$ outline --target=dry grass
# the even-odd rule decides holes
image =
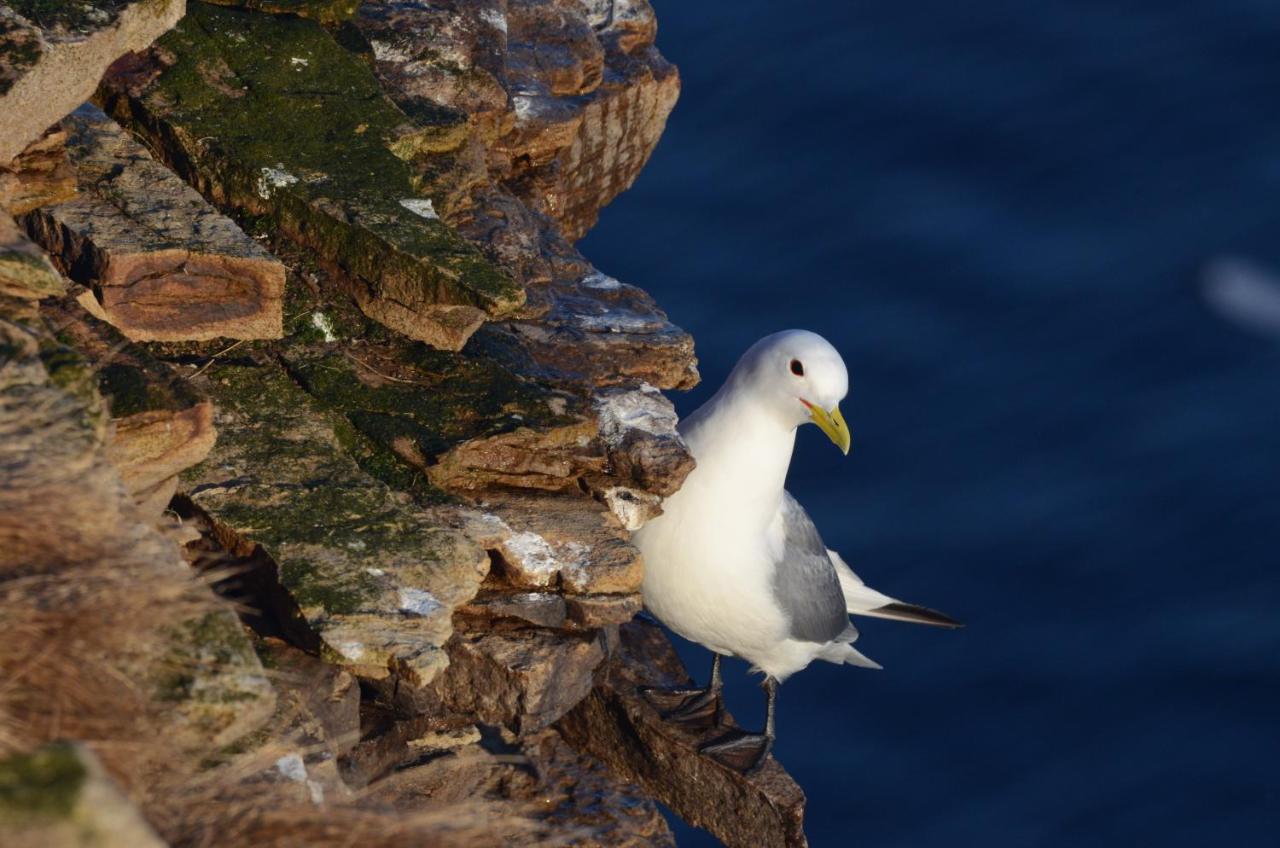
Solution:
[[[87,408],[93,404],[49,384],[31,349],[0,363],[0,662],[0,756],[31,751],[54,739],[86,741],[165,841],[185,848],[304,846],[377,848],[468,845],[547,844],[508,809],[467,803],[424,811],[396,810],[358,797],[315,806],[298,785],[272,778],[275,758],[299,748],[285,737],[267,738],[250,753],[227,761],[210,741],[177,731],[172,705],[158,699],[154,682],[167,660],[174,628],[224,604],[183,564],[176,544],[166,534],[142,521],[102,450],[103,427]],[[287,727],[289,716],[276,716],[273,722]]]

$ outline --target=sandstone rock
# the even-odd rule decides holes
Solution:
[[[508,97],[504,85],[506,15],[499,0],[469,0],[463,3],[427,2],[406,4],[381,0],[363,2],[354,23],[366,41],[378,77],[387,93],[409,115],[438,116],[444,109],[460,115],[489,139],[510,126]]]
[[[140,813],[106,774],[98,760],[88,748],[79,744],[53,743],[25,755],[13,755],[0,760],[0,830],[4,835],[4,845],[14,848],[164,848],[165,844],[155,833]]]
[[[83,107],[63,122],[69,132],[68,151],[81,188],[76,199],[36,211],[28,219],[29,229],[75,281],[91,286],[107,319],[131,339],[168,341],[217,338],[272,338],[281,336],[281,310],[285,268],[171,172],[153,160],[146,150],[94,107]]]
[[[92,2],[45,3],[38,0],[10,0],[0,6],[0,111],[7,117],[0,128],[0,163],[7,163],[42,132],[90,97],[107,67],[124,53],[142,50],[184,16],[186,0],[96,0]]]
[[[534,627],[497,626],[490,620],[459,628],[447,647],[451,663],[421,696],[424,708],[472,717],[483,723],[504,726],[516,732],[528,732],[544,728],[559,719],[591,691],[594,670],[605,657],[602,640],[594,634],[565,634]]]
[[[643,290],[621,283],[587,266],[587,271],[564,270],[548,285],[530,291],[530,298],[537,298],[546,306],[540,315],[528,320],[510,320],[485,327],[481,338],[488,351],[525,373],[559,382],[574,382],[605,386],[641,380],[662,388],[690,388],[699,381],[691,336],[671,323]]]
[[[580,419],[578,422],[551,430],[536,430],[524,427],[492,436],[475,438],[457,445],[440,456],[438,462],[428,470],[429,478],[439,487],[452,490],[478,490],[494,484],[552,491],[572,488],[581,473],[602,468],[603,460],[589,448],[595,430],[590,419]]]
[[[278,569],[280,584],[292,594],[307,625],[322,639],[326,656],[366,679],[411,690],[426,685],[447,663],[442,647],[451,635],[451,612],[474,595],[490,564],[485,550],[363,472],[341,445],[359,437],[344,421],[329,416],[272,361],[257,365],[216,364],[206,372],[220,438],[207,461],[182,475],[184,491],[227,535],[228,545],[247,557],[259,546]]]
[[[471,602],[460,608],[460,612],[473,617],[511,618],[548,628],[563,628],[568,620],[568,608],[566,600],[561,594],[552,591],[538,592],[511,592],[508,588],[483,590]]]
[[[76,181],[74,172],[67,161],[65,153],[66,132],[56,125],[31,143],[13,160],[0,166],[0,206],[14,216],[25,214],[38,207],[71,199],[76,194]]]
[[[596,394],[595,402],[600,424],[600,433],[607,447],[612,472],[621,479],[646,492],[666,496],[676,492],[695,464],[677,430],[678,420],[671,403],[652,386],[642,384],[638,387],[607,389]]]
[[[630,621],[643,610],[643,602],[639,593],[623,594],[574,595],[566,597],[567,619],[571,626],[586,629],[601,628]]]
[[[540,779],[541,797],[548,808],[542,820],[552,828],[551,835],[575,833],[574,845],[604,848],[674,848],[675,841],[657,805],[640,787],[621,780],[598,760],[575,751],[554,731],[545,731],[522,740],[524,749]]]
[[[173,167],[216,203],[253,215],[271,215],[283,232],[348,272],[353,295],[367,314],[399,332],[441,348],[458,350],[485,317],[506,315],[524,302],[524,292],[439,220],[429,198],[420,196],[408,166],[391,148],[407,156],[431,140],[385,99],[364,62],[340,48],[318,23],[289,16],[275,17],[195,4],[185,20],[158,44],[154,65],[122,69],[107,80],[103,99],[108,111],[150,142]]]
[[[6,213],[0,211],[0,295],[34,299],[60,294],[65,291],[65,281],[53,267],[44,253],[28,239],[26,235]]]
[[[321,661],[296,648],[278,640],[268,639],[262,642],[260,649],[279,695],[284,736],[293,738],[309,756],[325,752],[330,759],[347,754],[360,739],[360,692],[357,680],[344,669]]]
[[[646,3],[617,4],[616,11],[575,2],[469,0],[461,3],[365,2],[354,22],[367,42],[369,56],[386,92],[406,113],[434,123],[465,122],[462,133],[453,133],[448,152],[436,147],[413,165],[440,202],[440,215],[527,289],[529,301],[516,320],[482,327],[483,349],[522,373],[566,383],[611,384],[640,379],[664,388],[686,388],[697,382],[691,337],[670,323],[646,293],[597,272],[562,237],[557,227],[580,236],[601,206],[632,181],[656,142],[679,85],[673,69],[652,49],[653,15]]]
[[[59,325],[61,338],[96,363],[97,387],[107,401],[113,425],[107,444],[107,459],[117,468],[126,487],[137,503],[146,503],[144,514],[156,516],[166,507],[177,485],[176,475],[206,458],[216,439],[212,404],[187,381],[179,379],[167,365],[154,359],[138,345],[131,345],[114,329],[64,302],[47,310]]]
[[[327,407],[342,414],[365,436],[423,475],[437,488],[466,493],[495,484],[549,490],[575,488],[577,474],[603,469],[604,456],[592,442],[596,429],[589,408],[580,398],[520,378],[494,362],[405,346],[394,342],[351,347],[341,352],[316,347],[290,346],[283,354],[292,374],[307,391]]]
[[[376,58],[375,69],[391,97],[409,114],[444,109],[464,113],[489,141],[489,158],[497,165],[499,178],[536,212],[554,219],[571,241],[578,239],[594,222],[599,209],[632,183],[654,148],[680,90],[677,73],[652,46],[656,25],[652,11],[643,0],[621,4],[590,4],[572,0],[517,0],[503,4],[482,0],[457,3],[431,2],[409,5],[377,1],[364,3],[356,21]]]
[[[687,678],[673,650],[658,626],[637,622],[621,626],[618,643],[593,692],[556,725],[570,745],[601,759],[619,779],[635,782],[690,824],[707,829],[729,848],[752,848],[759,845],[806,846],[803,823],[804,794],[776,761],[770,757],[759,771],[747,777],[697,753],[697,747],[724,731],[722,727],[709,726],[701,730],[664,720],[638,691],[641,686],[687,685]],[[734,726],[731,718],[724,716],[725,726]]]
[[[581,495],[545,496],[536,497],[504,493],[500,501],[479,501],[478,506],[490,516],[496,532],[488,548],[496,549],[502,574],[511,585],[525,589],[559,587],[567,594],[625,594],[639,592],[642,573],[640,554],[629,542],[623,529],[605,507]]]

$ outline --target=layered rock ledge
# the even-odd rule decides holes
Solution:
[[[636,622],[644,563],[629,539],[694,467],[663,391],[697,383],[693,343],[643,291],[598,271],[573,245],[649,159],[678,93],[678,75],[655,48],[656,20],[645,0],[209,0],[90,0],[53,4],[0,1],[0,562],[0,673],[24,683],[0,700],[0,827],[32,844],[64,844],[79,822],[100,830],[105,844],[673,845],[659,803],[731,845],[803,845],[803,795],[776,762],[747,778],[696,754],[705,734],[665,723],[636,689],[685,679],[660,629]]]

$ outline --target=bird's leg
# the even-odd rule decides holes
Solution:
[[[688,687],[677,687],[669,688],[647,687],[640,691],[662,713],[663,718],[683,723],[718,723],[721,706],[722,679],[721,674],[721,655],[713,652],[713,660],[709,684],[704,688]]]
[[[751,733],[738,729],[732,730],[700,748],[700,752],[727,766],[745,774],[752,774],[760,768],[771,751],[775,737],[775,712],[778,681],[767,676],[762,686],[765,692],[767,700],[765,728],[762,733]]]

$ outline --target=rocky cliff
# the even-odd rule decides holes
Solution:
[[[0,13],[0,495],[0,665],[9,684],[0,697],[0,824],[17,844],[70,844],[89,831],[103,844],[672,844],[658,801],[732,845],[803,844],[801,792],[774,761],[748,779],[697,755],[697,744],[716,730],[666,724],[637,688],[685,679],[660,629],[637,619],[642,561],[627,539],[693,467],[661,391],[697,382],[692,342],[643,291],[599,272],[572,245],[645,165],[678,95],[678,75],[655,48],[656,21],[645,0],[192,0],[6,0]]]

